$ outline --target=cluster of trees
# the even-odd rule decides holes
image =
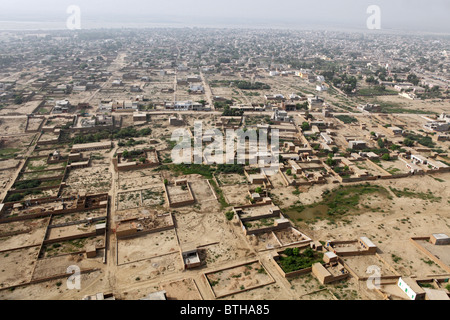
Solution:
[[[113,138],[116,139],[130,138],[147,136],[151,134],[151,132],[152,132],[150,128],[144,128],[140,130],[138,130],[134,127],[129,127],[121,129],[119,131],[113,134]]]
[[[124,150],[122,154],[122,157],[125,158],[132,158],[134,157],[143,155],[144,152],[141,150],[131,150],[133,151]]]
[[[17,95],[14,96],[14,103],[18,105],[23,103],[23,99],[22,95],[17,94]]]
[[[244,173],[244,169],[242,165],[238,164],[219,164],[217,167],[216,172],[221,173],[233,173],[242,174]]]
[[[310,128],[310,124],[307,122],[303,122],[301,126],[302,131],[305,132],[303,131],[308,131]]]
[[[110,132],[106,131],[101,131],[96,133],[82,134],[77,135],[73,140],[74,145],[75,144],[82,144],[87,143],[98,142],[103,139],[107,139],[112,137],[111,136]]]
[[[76,144],[98,142],[104,139],[121,139],[139,137],[148,136],[152,132],[150,128],[145,128],[138,130],[133,127],[129,127],[121,129],[116,129],[111,132],[104,130],[96,133],[84,134],[79,134],[73,139],[73,143]],[[133,142],[129,143],[133,145]]]
[[[223,116],[241,116],[245,113],[244,112],[243,110],[231,109],[230,106],[226,105],[224,108],[222,115]]]
[[[34,179],[35,180],[20,181],[16,183],[15,182],[14,188],[17,190],[31,189],[33,188],[40,187],[38,186],[42,183],[38,180]]]
[[[218,101],[214,102],[214,107],[217,109],[223,109],[228,106],[233,105],[233,101],[231,100],[228,100],[224,101]]]
[[[428,136],[424,136],[412,134],[408,134],[405,138],[403,144],[408,147],[410,147],[414,146],[415,142],[419,142],[418,143],[429,148],[433,148],[437,145],[432,141],[432,138]]]
[[[374,84],[378,84],[379,82],[374,76],[370,76],[368,77],[367,77],[365,81],[367,82],[365,83]]]
[[[303,110],[308,110],[308,105],[309,105],[307,101],[301,104],[299,103],[296,104],[296,110],[300,110],[305,109]]]
[[[135,140],[132,138],[131,138],[125,142],[119,141],[117,145],[123,147],[121,146],[131,147],[136,145],[145,143],[145,141],[141,140]]]
[[[261,89],[268,90],[272,88],[269,85],[259,82],[252,83],[248,81],[234,81],[233,84],[238,88],[242,90],[263,90]]]
[[[320,261],[322,257],[322,254],[315,253],[311,248],[308,248],[301,253],[299,248],[288,248],[283,251],[283,255],[280,256],[279,263],[283,270],[283,271],[287,273],[311,267],[315,263]]]

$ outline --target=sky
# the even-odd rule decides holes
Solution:
[[[342,28],[367,29],[366,22],[370,15],[366,9],[371,5],[379,5],[381,12],[381,29],[391,29],[415,32],[419,31],[426,32],[450,33],[450,0],[275,0],[198,0],[194,1],[180,0],[126,0],[122,1],[86,0],[0,0],[0,22],[45,23],[64,28],[69,15],[66,11],[71,4],[80,7],[82,28],[99,27],[131,27],[135,25],[172,24],[178,26],[208,26],[227,27],[234,26],[271,28],[275,27],[304,28],[311,26],[323,27],[327,29]]]

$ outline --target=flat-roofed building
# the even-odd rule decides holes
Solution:
[[[425,297],[425,291],[418,285],[416,281],[410,278],[404,278],[400,277],[397,284],[400,289],[412,300],[423,300]]]
[[[450,243],[450,237],[447,235],[443,233],[436,233],[431,235],[430,240],[433,245],[449,245]]]

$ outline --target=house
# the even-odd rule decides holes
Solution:
[[[147,120],[147,114],[145,113],[137,112],[133,114],[133,122],[146,122]]]
[[[320,134],[323,139],[324,139],[326,144],[329,145],[334,143],[333,139],[327,134],[327,133],[323,132]]]
[[[142,90],[140,86],[138,85],[133,85],[130,87],[130,91],[133,92],[141,92]]]
[[[427,163],[427,159],[424,157],[420,155],[411,155],[411,159],[413,163],[420,163],[424,165],[428,164]]]
[[[187,80],[188,83],[202,82],[201,78],[199,76],[191,75],[192,76],[188,76],[186,80]]]
[[[450,238],[448,235],[441,233],[437,234],[432,234],[430,238],[431,243],[434,245],[450,245]]]
[[[450,130],[450,122],[438,121],[433,121],[425,124],[424,123],[424,128],[431,131],[440,132],[445,132]]]
[[[367,147],[367,143],[365,141],[359,140],[355,140],[353,141],[349,141],[349,148],[352,149],[365,149]]]
[[[285,97],[281,94],[276,94],[274,95],[266,95],[264,96],[267,101],[272,101],[276,100],[277,101],[281,101],[285,99]]]
[[[273,115],[272,115],[271,119],[275,121],[288,122],[290,121],[290,117],[289,117],[287,112],[283,110],[278,110],[278,108],[277,107],[274,111]]]
[[[328,89],[329,88],[325,85],[321,84],[322,85],[317,85],[316,87],[316,91],[321,92],[327,91]]]
[[[397,283],[398,287],[412,300],[424,300],[425,296],[425,292],[417,283],[417,282],[410,278],[404,278],[400,277]]]
[[[184,268],[187,269],[198,267],[201,265],[201,261],[199,255],[198,247],[190,243],[186,243],[188,244],[180,244],[180,253],[184,264]]]
[[[52,113],[58,114],[59,113],[68,113],[68,111],[71,105],[70,104],[69,100],[65,99],[67,100],[64,100],[56,101],[56,104],[52,111]]]
[[[191,84],[189,89],[191,93],[199,94],[204,93],[204,87],[201,85],[199,85]]]
[[[369,103],[365,105],[361,105],[357,107],[357,109],[363,112],[375,113],[379,113],[381,112],[381,108],[380,105],[374,104],[369,104]]]
[[[122,80],[118,79],[116,81],[115,79],[112,83],[113,88],[114,87],[118,87],[123,85],[123,84]]]
[[[308,98],[308,106],[309,110],[321,110],[324,102],[325,101],[317,96],[313,97]]]
[[[386,129],[391,132],[394,135],[402,135],[403,133],[403,129],[396,126],[391,126]]]

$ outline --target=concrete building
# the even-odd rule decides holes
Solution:
[[[349,141],[349,148],[352,149],[363,149],[367,147],[367,143],[365,141],[359,140],[355,140],[353,141]]]
[[[400,289],[412,300],[424,300],[425,296],[425,292],[413,279],[409,278],[404,278],[400,277],[397,284]]]
[[[441,233],[437,234],[432,234],[430,238],[431,243],[434,245],[449,245],[450,243],[450,237],[445,234]]]

